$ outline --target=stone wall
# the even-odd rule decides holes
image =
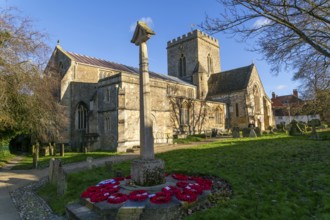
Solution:
[[[220,72],[221,68],[220,61],[220,53],[218,40],[198,30],[196,30],[187,34],[172,40],[167,43],[168,70],[169,75],[178,77],[183,79],[186,81],[192,82],[192,75],[195,69],[198,62],[199,62],[207,72],[208,70],[207,58],[209,54],[212,59],[213,67],[213,73]],[[186,77],[179,77],[179,61],[182,53],[185,57],[186,61]]]

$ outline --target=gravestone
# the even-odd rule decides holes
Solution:
[[[257,135],[253,127],[251,127],[250,130],[249,136],[250,138],[254,138],[258,136]]]
[[[316,126],[320,124],[319,123],[318,121],[313,119],[310,123],[312,127],[311,136],[310,135],[309,139],[319,140],[320,138],[317,132],[316,131]]]
[[[139,71],[140,95],[140,147],[141,145],[140,156],[141,158],[132,161],[131,170],[131,175],[132,179],[135,184],[143,186],[150,185],[155,185],[163,183],[164,179],[164,161],[159,159],[155,159],[154,154],[154,146],[153,129],[152,127],[153,123],[151,117],[151,99],[148,66],[148,57],[147,46],[146,41],[149,40],[152,35],[155,35],[154,31],[148,27],[146,23],[139,21],[137,24],[131,43],[133,43],[139,47],[139,59],[140,67]]]
[[[233,138],[240,138],[240,131],[239,127],[233,127],[232,130],[232,134]]]
[[[304,134],[303,133],[299,126],[297,121],[296,120],[292,120],[290,124],[289,135],[295,136],[300,135]]]

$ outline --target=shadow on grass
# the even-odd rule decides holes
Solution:
[[[118,155],[118,153],[110,152],[93,152],[83,153],[71,152],[67,152],[64,157],[58,156],[49,156],[39,157],[38,166],[39,169],[45,168],[49,166],[49,162],[51,158],[58,158],[62,160],[62,164],[66,164],[84,161],[86,161],[87,157],[91,157],[95,159],[100,158],[111,156]],[[32,163],[33,159],[31,155],[22,159],[19,164],[13,167],[14,170],[28,169],[32,169]]]
[[[216,207],[206,211],[193,214],[192,219],[266,219],[273,218],[278,219],[289,218],[298,219],[311,218],[326,219],[330,212],[330,174],[329,170],[330,146],[330,141],[313,141],[304,136],[296,137],[290,137],[283,135],[269,136],[253,139],[230,139],[198,146],[187,149],[183,149],[157,154],[158,158],[165,160],[166,172],[171,173],[180,172],[188,174],[217,176],[223,178],[229,182],[233,189],[233,197],[228,201],[219,202]],[[91,171],[85,171],[81,173],[74,174],[69,177],[68,193],[62,197],[52,197],[50,203],[58,212],[63,214],[65,203],[79,199],[81,192],[89,186],[97,184],[99,181],[113,177],[107,168],[98,168]],[[124,174],[128,174],[130,169],[130,162],[115,165],[113,169],[121,169]]]

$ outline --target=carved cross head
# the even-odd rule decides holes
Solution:
[[[149,27],[148,26],[145,22],[139,21],[138,20],[137,25],[135,31],[132,38],[131,43],[133,43],[138,46],[139,45],[142,43],[147,41],[151,36],[151,35],[155,35],[155,32]]]

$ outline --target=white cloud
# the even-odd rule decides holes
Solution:
[[[142,18],[138,20],[144,22],[148,25],[148,26],[152,28],[153,26],[153,22],[152,18],[148,17],[142,17]],[[135,22],[131,24],[130,26],[130,30],[132,33],[135,29],[137,23]]]
[[[287,88],[289,86],[285,85],[279,85],[275,88],[278,90],[283,90]]]
[[[254,22],[253,27],[255,28],[259,28],[263,26],[268,25],[270,22],[270,20],[266,18],[263,17],[258,19]]]

